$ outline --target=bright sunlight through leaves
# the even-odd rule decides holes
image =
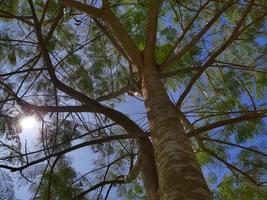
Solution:
[[[28,117],[25,117],[20,120],[20,124],[23,130],[28,130],[33,129],[38,125],[38,121],[35,117],[31,116],[26,116]]]

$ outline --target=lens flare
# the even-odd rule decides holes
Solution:
[[[32,129],[37,126],[38,122],[36,118],[32,116],[28,116],[26,117],[25,117],[20,120],[20,124],[22,128],[22,129],[26,129],[27,130]]]

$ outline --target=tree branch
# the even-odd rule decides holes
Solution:
[[[48,70],[48,72],[51,78],[51,80],[58,89],[79,101],[86,104],[86,105],[90,107],[90,112],[95,112],[100,113],[105,115],[123,127],[129,134],[138,135],[143,134],[143,132],[141,128],[130,119],[126,116],[120,112],[102,105],[96,101],[83,94],[68,86],[59,80],[56,75],[53,66],[51,59],[46,46],[46,41],[44,41],[42,34],[40,25],[37,18],[35,17],[34,17],[37,39],[43,55],[45,64]],[[34,8],[32,4],[32,10],[34,16]]]
[[[35,161],[30,162],[25,165],[18,167],[11,166],[5,165],[0,165],[0,169],[1,168],[7,169],[13,172],[18,171],[20,171],[32,166],[38,164],[47,160],[50,158],[63,155],[75,150],[88,146],[96,144],[100,144],[102,143],[111,141],[116,140],[123,139],[136,138],[135,136],[133,137],[127,134],[124,134],[120,135],[116,135],[94,140],[89,141],[78,144],[58,152],[54,153],[52,153],[42,158],[34,160]]]
[[[205,148],[203,150],[216,159],[221,162],[235,174],[234,171],[235,171],[241,174],[253,183],[253,184],[258,185],[256,180],[255,180],[250,176],[246,173],[241,170],[235,166],[229,163],[220,157],[214,152],[209,149]]]
[[[234,171],[236,171],[241,174],[247,178],[253,183],[257,185],[257,182],[250,176],[246,173],[240,170],[240,169],[233,165],[229,163],[217,155],[216,153],[205,147],[202,140],[206,140],[229,145],[234,146],[245,149],[251,151],[255,153],[261,154],[261,155],[265,156],[267,155],[259,151],[249,148],[235,144],[209,138],[202,138],[197,135],[197,134],[193,136],[195,136],[198,144],[199,145],[201,150],[207,153],[213,157],[221,162],[235,174]],[[191,132],[191,133],[198,130],[199,129],[195,129],[194,127],[189,121],[182,113],[179,114],[182,115],[182,120]],[[239,120],[241,120],[240,118]]]
[[[176,105],[179,109],[181,105],[191,90],[196,81],[197,81],[205,70],[215,61],[216,57],[222,53],[237,37],[241,34],[240,29],[245,20],[255,1],[256,0],[251,0],[249,4],[248,4],[239,21],[232,32],[228,39],[226,40],[222,46],[213,52],[209,58],[205,63],[199,72],[195,74],[179,98],[176,104]]]
[[[158,20],[158,15],[159,9],[161,2],[161,0],[150,0],[149,4],[151,5],[149,7],[148,20],[146,32],[146,38],[144,52],[144,61],[146,64],[150,63],[155,62],[154,56],[156,43],[157,28]]]
[[[168,67],[172,65],[176,62],[183,56],[192,48],[195,46],[195,45],[204,35],[217,20],[225,11],[233,5],[234,5],[235,0],[230,0],[218,11],[201,31],[194,37],[193,38],[183,49],[176,54],[167,58],[160,66],[160,68],[162,71]]]
[[[62,6],[60,6],[58,10],[58,12],[55,18],[53,23],[50,28],[48,33],[45,39],[45,41],[49,41],[49,40],[53,34],[54,31],[59,23],[60,19],[63,17],[64,13],[64,7]]]
[[[113,45],[118,51],[121,55],[129,61],[130,61],[127,55],[124,50],[117,41],[116,38],[114,38],[111,34],[107,29],[107,28],[100,23],[96,18],[93,18],[95,23],[96,23],[96,24],[101,30],[110,41]]]
[[[71,0],[62,0],[63,5],[66,5],[64,6],[69,7],[80,11],[85,13],[90,16],[93,17],[101,19],[104,19],[104,14],[103,9],[99,9],[85,4],[77,1]]]
[[[25,153],[21,154],[23,153],[18,152],[14,149],[11,149],[12,148],[8,146],[8,148],[17,153],[19,155],[8,156],[1,158],[0,159],[1,160],[11,159],[21,157],[19,158],[26,156],[26,157],[30,155],[38,153],[47,151],[58,148],[59,147],[67,143],[71,142],[75,140],[80,139],[86,136],[95,132],[99,132],[99,131],[104,129],[109,128],[112,126],[116,125],[116,123],[112,123],[105,126],[102,126],[100,127],[85,133],[73,138],[70,140],[63,142],[59,143],[59,144],[47,147],[46,147],[42,149],[37,150]]]
[[[184,38],[186,34],[190,29],[200,14],[203,9],[209,4],[210,0],[207,0],[205,4],[199,8],[199,9],[192,19],[185,28],[182,33],[180,37],[178,37],[175,43],[166,57],[163,62],[162,65],[166,65],[163,63],[168,62],[170,62],[167,60],[171,59],[171,55],[172,56],[174,51],[180,43]],[[163,66],[162,68],[164,68]]]
[[[255,112],[257,112],[257,107],[255,102],[249,90],[241,81],[241,79],[240,81],[237,77],[236,79],[245,92],[247,93],[250,99],[253,106]]]
[[[50,170],[48,182],[48,200],[52,199],[51,198],[51,194],[52,180],[53,172],[55,167],[61,156],[60,154],[59,156],[57,156],[52,165]]]
[[[224,141],[216,139],[211,138],[201,137],[202,140],[204,140],[217,143],[227,145],[236,147],[249,151],[259,154],[263,156],[267,156],[267,154],[263,152],[259,151],[258,150],[247,147],[240,145],[229,142]]]
[[[251,114],[246,114],[242,116],[237,117],[215,122],[208,125],[207,125],[197,128],[194,130],[188,133],[188,135],[190,138],[195,136],[201,133],[217,128],[228,125],[238,123],[245,121],[256,119],[258,119],[266,117],[266,115],[262,113],[249,113]]]
[[[18,16],[13,14],[6,11],[0,10],[0,18],[15,19],[16,19],[25,23],[29,25],[29,26],[33,26],[33,23],[25,19],[32,19],[32,17],[30,16]],[[4,14],[1,14],[2,13]]]
[[[122,24],[121,24],[119,20],[114,14],[108,4],[108,2],[105,2],[105,6],[101,9],[98,9],[82,3],[72,0],[63,0],[63,3],[65,6],[73,8],[85,13],[92,17],[100,19],[106,22],[113,32],[119,44],[123,49],[133,65],[134,65],[139,71],[142,64],[142,60],[140,52],[137,48],[134,42],[126,31]]]
[[[125,182],[129,183],[136,179],[136,178],[139,174],[141,171],[141,158],[139,153],[136,161],[132,168],[130,170],[127,176],[125,176]]]
[[[246,71],[259,73],[266,74],[267,74],[267,70],[263,68],[255,68],[255,66],[249,66],[237,64],[231,63],[233,64],[217,65],[219,64],[209,66],[209,68],[228,68],[236,70]],[[196,72],[202,71],[200,67],[185,67],[172,71],[168,71],[161,74],[161,78],[171,78],[171,77],[187,73]],[[215,62],[217,62],[216,60]]]
[[[23,70],[17,70],[15,71],[2,74],[0,74],[0,78],[3,77],[15,75],[23,73],[33,72],[38,71],[48,70],[46,68],[42,68],[42,67],[40,68],[36,68],[30,69],[32,68]]]
[[[114,14],[110,8],[109,6],[105,8],[105,21],[110,27],[114,34],[116,38],[119,42],[122,47],[133,65],[140,71],[141,70],[140,68],[142,65],[142,59],[140,51],[139,51],[134,42],[126,31],[122,24],[121,24],[119,20]]]
[[[117,97],[124,94],[124,93],[129,92],[130,88],[130,87],[127,83],[127,85],[122,87],[116,91],[113,92],[109,94],[101,96],[96,99],[96,101],[101,102],[101,101],[105,101],[116,98]]]
[[[79,200],[87,194],[92,191],[96,189],[105,185],[112,184],[112,185],[117,184],[122,184],[127,183],[123,180],[115,180],[117,179],[109,181],[104,181],[100,183],[96,184],[90,188],[86,190],[77,196],[72,199],[73,200]]]

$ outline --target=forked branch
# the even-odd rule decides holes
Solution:
[[[207,68],[214,63],[215,59],[223,52],[227,49],[227,48],[241,33],[240,29],[244,22],[255,1],[256,0],[251,0],[247,6],[240,19],[236,25],[234,29],[229,37],[218,49],[213,52],[209,58],[205,63],[199,72],[194,75],[185,89],[179,98],[176,104],[177,107],[180,108],[187,95],[188,95],[191,90],[193,86]]]

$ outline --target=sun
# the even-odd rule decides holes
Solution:
[[[38,120],[33,116],[25,116],[27,117],[23,117],[20,121],[20,126],[21,126],[23,130],[30,130],[35,128],[38,124]]]

